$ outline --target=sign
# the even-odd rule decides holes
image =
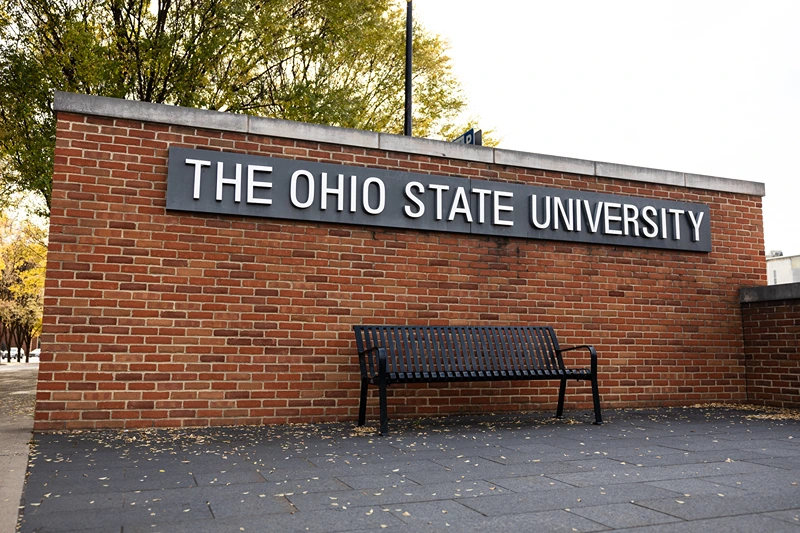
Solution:
[[[711,251],[709,205],[552,188],[458,177],[441,176],[244,154],[170,147],[166,207],[170,210],[377,227],[452,232],[456,233],[706,252]]]
[[[482,131],[478,130],[476,133],[472,127],[471,129],[466,132],[457,138],[450,142],[459,143],[474,145],[482,145]]]

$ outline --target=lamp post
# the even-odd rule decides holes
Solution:
[[[412,136],[412,0],[407,0],[406,35],[405,81],[405,110],[404,135],[408,136]]]

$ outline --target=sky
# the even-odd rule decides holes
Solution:
[[[723,177],[765,183],[763,206],[766,251],[782,250],[785,255],[800,254],[800,1],[676,0],[665,1],[575,0],[414,0],[413,19],[449,42],[453,69],[467,96],[469,113],[480,118],[479,125],[501,139],[499,148]]]

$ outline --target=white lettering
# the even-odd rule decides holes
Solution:
[[[280,217],[298,220],[339,222],[386,227],[413,228],[419,224],[414,220],[426,220],[425,226],[450,231],[476,231],[472,224],[490,225],[478,233],[532,237],[531,229],[548,238],[600,244],[623,244],[675,249],[694,249],[705,239],[702,248],[707,250],[710,220],[706,217],[707,205],[653,198],[649,199],[539,187],[526,187],[522,184],[504,186],[499,182],[465,179],[442,182],[449,179],[429,176],[410,173],[386,173],[387,178],[380,178],[382,171],[363,169],[356,176],[344,174],[350,167],[336,166],[320,167],[328,172],[314,172],[297,167],[306,165],[299,161],[281,177],[276,174],[274,162],[267,158],[253,159],[239,163],[225,155],[219,157],[200,151],[173,152],[185,163],[180,169],[178,188],[183,197],[170,196],[170,208],[186,209],[190,193],[194,200],[210,201],[211,188],[215,188],[216,212],[239,213],[242,200],[249,206],[241,214],[270,216],[278,203],[285,203],[287,186],[290,203],[278,209]],[[515,231],[515,194],[523,203],[525,194],[531,196],[529,223],[521,211],[520,222],[526,227]]]
[[[354,214],[357,210],[357,175],[351,175],[350,186],[350,212]]]
[[[589,201],[585,201],[584,206],[588,220],[589,228],[590,232],[595,233],[597,232],[599,228],[601,215],[603,208],[604,202],[598,202],[595,211],[594,215],[592,215],[591,209]]]
[[[435,184],[431,184],[427,187],[436,191],[436,220],[440,220],[443,218],[442,209],[442,192],[449,190],[449,186]]]
[[[547,229],[550,224],[551,209],[550,204],[550,196],[545,196],[544,203],[545,218],[544,222],[539,222],[537,212],[538,204],[537,195],[531,195],[531,223],[538,229]]]
[[[247,184],[247,203],[250,204],[272,205],[272,200],[268,198],[258,198],[254,196],[254,187],[265,188],[272,188],[272,182],[262,182],[254,181],[255,172],[272,172],[272,167],[268,166],[248,165]]]
[[[614,235],[621,235],[623,230],[617,229],[612,229],[610,226],[610,222],[621,222],[622,217],[618,215],[613,215],[608,211],[611,209],[619,209],[622,207],[621,204],[617,203],[606,202],[603,207],[604,221],[604,233]]]
[[[201,171],[202,167],[208,166],[209,167],[211,166],[211,162],[209,161],[190,159],[186,159],[185,164],[195,166],[194,171],[193,196],[193,199],[198,200],[200,197]]]
[[[568,231],[573,231],[574,226],[573,221],[573,206],[574,202],[572,198],[568,198],[568,207],[569,215],[568,219],[561,197],[553,197],[554,207],[554,229],[559,230],[559,217],[564,221],[564,229]]]
[[[680,240],[680,216],[686,211],[678,209],[669,209],[669,213],[673,215],[674,223],[674,240]]]
[[[384,210],[385,204],[385,185],[381,180],[375,177],[370,177],[363,183],[363,206],[366,212],[373,215],[379,214]],[[376,184],[378,188],[378,206],[375,208],[371,207],[369,203],[369,185]]]
[[[478,195],[478,218],[477,222],[482,224],[485,223],[485,218],[484,214],[485,210],[485,197],[491,194],[491,190],[472,188],[471,192]]]
[[[698,242],[700,239],[699,232],[702,221],[704,216],[704,212],[699,212],[699,217],[695,220],[695,215],[693,211],[687,211],[694,230],[693,237],[693,242]]]
[[[465,216],[467,223],[472,223],[473,219],[469,208],[466,193],[463,187],[458,187],[454,198],[448,218],[448,221],[453,221],[457,213]]]
[[[314,179],[311,173],[305,170],[296,170],[292,176],[290,186],[290,198],[291,202],[295,207],[303,209],[310,207],[314,200]],[[308,195],[305,202],[300,202],[297,196],[297,184],[299,176],[306,178],[308,185]]]
[[[652,229],[648,232],[648,228],[643,227],[642,230],[644,236],[649,238],[653,238],[657,236],[659,231],[658,226],[656,220],[647,215],[656,216],[657,214],[657,209],[651,206],[645,206],[642,210],[642,217],[647,225]]]
[[[338,174],[337,181],[337,188],[329,188],[327,181],[327,173],[323,172],[321,174],[322,179],[321,192],[321,210],[327,210],[327,195],[335,195],[337,198],[337,211],[344,211],[344,174]]]
[[[513,226],[513,221],[503,220],[499,217],[501,212],[513,212],[513,206],[502,205],[500,202],[500,198],[513,198],[513,193],[501,191],[494,191],[493,198],[494,211],[493,222],[496,225]]]
[[[630,235],[629,227],[632,223],[633,227],[633,233],[637,238],[639,235],[639,224],[638,220],[639,210],[635,205],[628,204],[624,204],[623,209],[623,229],[626,236]]]
[[[418,209],[416,212],[412,212],[411,206],[406,205],[404,209],[406,216],[413,218],[419,218],[425,213],[425,204],[412,192],[412,188],[417,190],[420,194],[424,193],[424,186],[418,182],[410,182],[406,184],[405,191],[406,197],[416,205]]]
[[[235,164],[235,178],[223,178],[223,162],[218,162],[216,193],[216,201],[222,201],[222,193],[224,185],[234,185],[234,201],[238,203],[241,201],[241,164],[239,163]]]

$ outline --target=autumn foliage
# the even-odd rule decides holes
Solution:
[[[43,295],[46,261],[46,231],[31,219],[17,221],[5,213],[0,215],[0,345],[6,358],[11,362],[12,356],[12,348],[16,348],[16,360],[20,361],[24,356],[26,363],[30,355],[32,341],[40,335],[42,322]]]

